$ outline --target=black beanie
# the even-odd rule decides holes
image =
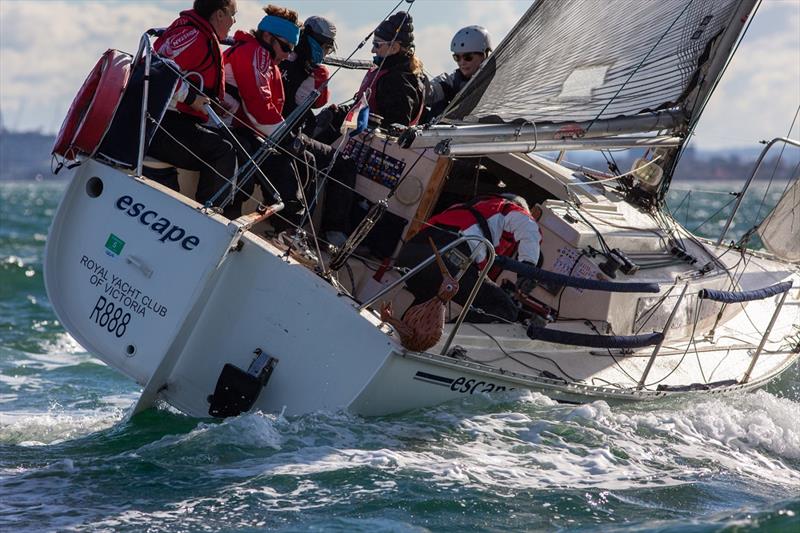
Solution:
[[[374,36],[380,39],[388,42],[395,41],[406,47],[410,46],[414,43],[413,29],[413,18],[404,11],[398,11],[387,19],[381,22],[374,32]]]

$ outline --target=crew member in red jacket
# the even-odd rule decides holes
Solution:
[[[180,80],[166,113],[150,144],[148,155],[177,167],[199,171],[200,175],[196,195],[197,201],[203,203],[211,199],[215,193],[235,172],[236,156],[232,146],[220,133],[203,125],[208,119],[203,106],[213,102],[219,103],[224,99],[225,85],[220,40],[226,38],[235,20],[237,7],[236,0],[194,0],[193,9],[181,12],[179,16],[155,42],[154,49],[156,53],[175,62],[186,77]],[[177,176],[173,176],[162,183],[178,191]],[[202,78],[202,92],[198,77]]]
[[[249,32],[237,31],[234,37],[234,43],[224,54],[226,82],[226,105],[234,114],[231,124],[235,135],[247,152],[252,155],[262,143],[261,139],[270,135],[284,120],[282,114],[285,100],[284,91],[279,64],[290,55],[299,39],[298,13],[290,9],[269,4],[264,9],[266,14],[258,24],[258,29]],[[286,184],[273,180],[285,203],[283,217],[295,209],[296,183]],[[270,179],[273,174],[284,174],[274,169],[277,165],[288,164],[277,161],[282,158],[271,156],[261,168]],[[240,194],[232,202],[231,211],[241,211],[241,204],[245,194]],[[245,192],[251,193],[254,184],[253,179],[243,186]],[[240,153],[240,164],[244,164],[248,157]]]
[[[432,254],[428,239],[431,238],[439,249],[463,235],[483,237],[492,243],[497,255],[509,257],[517,256],[517,260],[540,265],[541,231],[524,198],[511,194],[502,195],[479,197],[469,202],[454,205],[429,219],[425,227],[405,245],[398,256],[397,265],[403,267],[414,267]],[[480,323],[502,321],[516,321],[518,314],[517,306],[511,297],[493,281],[500,273],[500,269],[492,269],[480,289],[472,305],[483,313],[471,311],[467,318],[469,322]],[[455,247],[465,258],[476,252],[475,262],[471,264],[461,279],[459,293],[452,299],[463,306],[478,277],[479,271],[485,265],[487,257],[485,248],[473,240]],[[415,296],[414,304],[426,301],[435,295],[442,281],[441,273],[434,263],[407,281],[406,286]],[[459,265],[448,252],[444,257],[452,272],[457,272]],[[541,217],[541,210],[536,206],[533,211]]]

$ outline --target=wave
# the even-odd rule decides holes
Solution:
[[[363,468],[380,474],[423,476],[440,487],[460,486],[503,493],[506,488],[529,489],[597,487],[609,489],[687,484],[701,477],[734,475],[785,488],[800,488],[800,431],[795,420],[799,404],[764,392],[679,405],[613,408],[604,402],[566,407],[536,393],[516,392],[503,399],[473,399],[397,416],[366,419],[343,412],[314,414],[288,418],[256,412],[220,422],[200,422],[186,434],[168,434],[135,450],[137,457],[183,464],[201,454],[209,464],[208,475],[221,479],[272,478],[276,476],[317,476]],[[87,421],[90,430],[95,428],[94,422]]]
[[[800,437],[795,419],[798,403],[765,392],[689,402],[652,404],[648,406],[610,406],[603,402],[567,407],[536,393],[513,391],[497,397],[475,397],[429,409],[378,418],[364,418],[345,412],[321,412],[293,417],[257,412],[221,421],[201,421],[164,407],[129,418],[125,408],[14,414],[0,422],[0,442],[16,443],[16,454],[46,454],[47,460],[34,460],[1,473],[14,488],[14,507],[35,497],[58,500],[59,504],[24,514],[54,528],[167,529],[268,528],[292,531],[301,515],[302,529],[370,531],[375,530],[420,530],[391,509],[443,505],[434,515],[473,524],[458,502],[483,505],[480,516],[504,508],[540,527],[569,527],[568,519],[611,526],[605,508],[623,508],[629,528],[670,530],[687,522],[678,502],[661,501],[665,495],[719,490],[718,505],[736,510],[722,515],[709,504],[696,525],[710,530],[742,523],[793,524],[796,499],[750,519],[743,499],[775,501],[795,496],[800,486]],[[95,502],[74,515],[65,516],[63,501]],[[523,510],[526,502],[538,502],[537,510]],[[130,406],[135,394],[117,398]],[[434,521],[430,527],[438,530],[447,524]],[[502,522],[512,530],[516,521]]]

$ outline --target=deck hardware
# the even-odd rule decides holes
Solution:
[[[138,257],[131,255],[125,256],[125,262],[133,266],[142,272],[143,275],[147,278],[152,277],[153,269],[146,265],[144,261]]]

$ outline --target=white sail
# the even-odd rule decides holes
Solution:
[[[800,180],[795,180],[794,184],[785,192],[776,206],[759,227],[757,232],[767,250],[785,260],[793,262],[800,262]]]
[[[646,114],[662,109],[694,107],[687,100],[699,83],[713,87],[718,71],[704,72],[716,55],[727,57],[734,42],[730,41],[717,48],[721,35],[730,28],[737,34],[743,27],[740,6],[748,13],[754,3],[750,0],[683,0],[588,2],[581,0],[541,1],[534,4],[488,60],[474,80],[458,95],[446,113],[446,121],[453,123],[533,122],[537,124],[591,121]]]

